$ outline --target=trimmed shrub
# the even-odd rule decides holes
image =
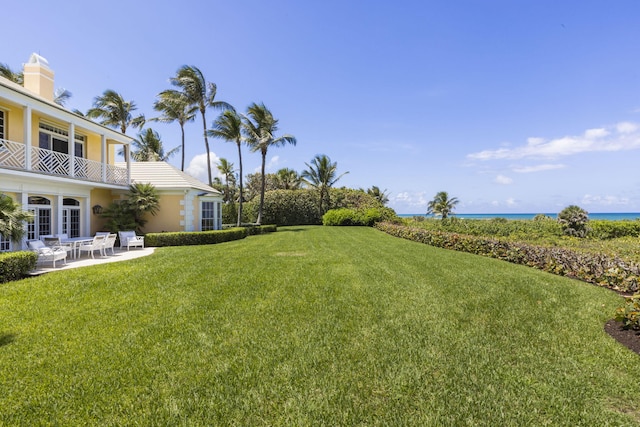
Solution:
[[[640,267],[636,265],[627,263],[617,257],[611,257],[606,255],[585,253],[563,248],[539,246],[485,237],[438,231],[434,231],[397,225],[388,223],[377,223],[376,228],[391,235],[442,248],[466,252],[486,256],[532,267],[555,274],[575,278],[590,283],[619,291],[637,291],[640,278]]]
[[[238,240],[244,238],[248,235],[247,229],[243,227],[230,228],[232,229],[196,232],[176,232],[154,233],[149,233],[145,235],[145,242],[147,246],[163,247],[164,246],[177,246],[198,245],[215,244],[229,241]]]
[[[272,224],[268,225],[264,225],[258,226],[254,225],[244,226],[247,232],[247,235],[259,235],[274,232],[278,231],[277,230],[277,226]]]
[[[27,276],[29,272],[36,268],[37,258],[38,257],[36,253],[28,251],[20,251],[18,252],[0,253],[0,283],[21,279]]]
[[[323,217],[323,225],[330,226],[372,226],[376,223],[385,220],[392,220],[396,218],[394,211],[388,208],[372,208],[360,209],[340,208],[328,211]]]

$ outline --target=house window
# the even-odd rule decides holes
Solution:
[[[68,131],[55,127],[46,123],[39,123],[39,147],[61,153],[68,154]],[[77,134],[73,135],[75,139],[74,152],[76,157],[84,157],[86,141],[86,136]]]
[[[51,203],[49,199],[38,196],[31,196],[27,199],[29,204],[28,211],[33,214],[34,220],[28,223],[27,239],[31,240],[38,239],[42,236],[51,234]]]
[[[201,231],[207,231],[216,229],[216,216],[215,218],[216,211],[215,207],[216,203],[212,201],[201,201]]]
[[[7,238],[0,234],[0,252],[7,252],[11,250],[11,242],[10,238]]]
[[[70,198],[63,198],[63,209],[62,213],[63,217],[62,226],[62,233],[66,234],[70,237],[80,237],[80,203],[78,200]]]

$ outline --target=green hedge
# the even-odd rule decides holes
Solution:
[[[378,223],[375,228],[394,236],[443,248],[466,252],[495,258],[540,269],[551,273],[575,278],[590,283],[620,291],[631,292],[638,291],[638,283],[640,279],[640,266],[627,263],[618,258],[600,254],[590,254],[563,248],[538,246],[480,236],[476,236],[438,231],[432,231],[386,223]]]
[[[274,232],[278,231],[277,230],[277,226],[272,224],[268,225],[263,225],[259,226],[255,225],[244,226],[247,232],[247,235],[259,235]]]
[[[588,236],[591,237],[601,239],[610,239],[629,236],[634,237],[640,237],[640,220],[623,220],[619,221],[601,220],[591,220],[589,223],[590,231]]]
[[[214,244],[241,239],[246,237],[248,233],[246,228],[230,228],[232,229],[197,232],[176,232],[154,233],[149,233],[145,235],[145,245],[154,247],[171,246],[203,245],[210,244]]]
[[[37,254],[29,251],[21,251],[17,252],[0,253],[0,283],[21,279],[27,276],[29,272],[36,268],[37,258]]]
[[[340,208],[329,210],[323,217],[323,225],[328,226],[372,226],[377,222],[384,220],[392,220],[395,216],[395,212],[388,208],[372,208],[360,209]]]

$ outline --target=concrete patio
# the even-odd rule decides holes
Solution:
[[[51,267],[51,262],[43,263],[38,263],[36,270],[32,271],[29,275],[38,275],[50,272],[102,264],[129,260],[149,255],[153,253],[155,249],[153,246],[145,248],[126,250],[115,249],[115,254],[106,256],[97,256],[92,259],[89,255],[85,255],[76,259],[74,259],[69,256],[67,259],[66,264],[60,261],[56,262],[56,268]]]

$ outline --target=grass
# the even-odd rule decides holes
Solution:
[[[639,392],[640,358],[611,339],[602,328],[622,299],[607,290],[491,259],[443,250],[391,237],[370,228],[291,227],[272,234],[211,246],[160,248],[154,255],[126,262],[64,271],[0,286],[0,425],[610,425],[640,425]]]

